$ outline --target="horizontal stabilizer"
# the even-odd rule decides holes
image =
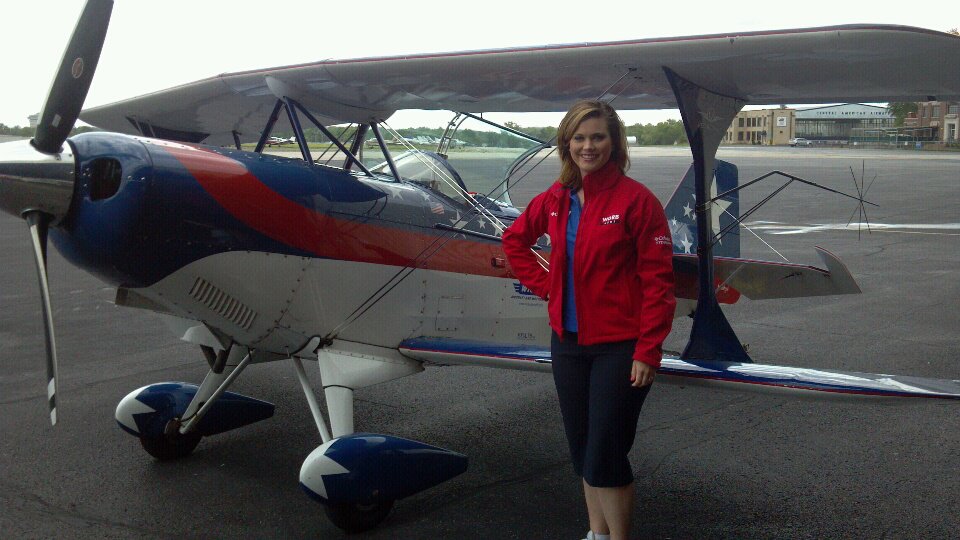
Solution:
[[[816,247],[817,253],[826,266],[826,270],[814,266],[719,257],[714,259],[716,281],[723,287],[727,287],[752,300],[760,300],[850,294],[859,294],[861,290],[847,268],[836,256],[820,247]],[[696,299],[698,262],[695,255],[674,254],[674,267],[676,278],[675,295],[679,298]]]
[[[682,360],[675,356],[664,355],[659,372],[661,382],[682,385],[692,384],[723,387],[741,391],[781,394],[822,399],[851,397],[960,399],[960,380],[938,379],[893,375],[852,372],[749,363],[704,361],[691,362]],[[550,351],[543,348],[492,344],[440,338],[421,337],[404,341],[400,347],[400,352],[414,359],[440,364],[471,365],[545,371],[550,369]]]

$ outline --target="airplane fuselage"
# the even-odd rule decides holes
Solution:
[[[423,335],[542,345],[550,338],[542,302],[511,277],[492,227],[467,207],[422,186],[269,155],[97,132],[72,138],[79,174],[70,216],[50,236],[67,259],[124,291],[149,301],[151,309],[186,319],[198,320],[250,347],[284,354],[298,349],[313,336],[326,336],[406,268],[416,268],[370,309],[337,334],[340,338],[393,347],[404,339]],[[445,225],[492,235],[490,239],[442,230]]]

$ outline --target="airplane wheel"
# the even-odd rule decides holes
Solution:
[[[151,456],[160,461],[168,461],[183,458],[189,455],[196,447],[199,443],[202,436],[195,431],[184,435],[177,432],[171,435],[165,435],[158,438],[150,438],[142,437],[139,439],[143,447]]]
[[[324,504],[325,510],[330,520],[339,528],[349,534],[364,532],[377,526],[387,517],[394,504],[393,500],[386,501],[367,505],[359,504]]]

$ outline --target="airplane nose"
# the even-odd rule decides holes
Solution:
[[[31,141],[0,144],[0,209],[26,221],[33,245],[43,309],[47,356],[47,390],[51,424],[57,424],[57,354],[47,273],[47,236],[49,227],[62,221],[69,211],[74,189],[76,164],[67,138],[81,110],[99,60],[113,6],[113,0],[87,0],[65,50],[39,118],[37,131]]]
[[[73,153],[68,144],[64,146],[63,152],[56,154],[45,154],[35,149],[29,141],[16,141],[0,145],[0,209],[19,218],[23,218],[29,212],[40,212],[49,216],[51,225],[56,225],[65,217],[69,209],[74,190],[76,165]]]

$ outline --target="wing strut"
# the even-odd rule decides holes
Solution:
[[[262,130],[260,138],[255,148],[254,152],[258,153],[262,153],[274,126],[279,117],[279,114],[284,104],[282,100],[278,99],[275,104],[273,109],[263,130]]]
[[[698,271],[698,301],[690,337],[681,358],[685,360],[711,360],[735,362],[752,362],[722,311],[716,298],[712,244],[712,222],[709,183],[713,178],[707,178],[706,172],[714,170],[716,152],[727,129],[745,103],[740,99],[715,93],[681,77],[669,68],[663,67],[675,95],[693,155],[695,179]]]
[[[313,163],[313,159],[304,133],[297,114],[293,104],[293,99],[284,96],[283,100],[289,121],[294,131],[297,144],[301,151],[304,161],[309,164]],[[335,140],[331,134],[327,134],[331,139]],[[324,131],[325,135],[328,132]]]

